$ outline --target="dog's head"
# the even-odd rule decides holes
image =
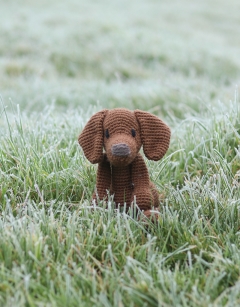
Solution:
[[[129,164],[134,160],[142,145],[145,154],[148,159],[157,161],[161,159],[165,154],[169,146],[171,132],[170,134],[170,128],[157,117],[147,112],[138,110],[132,111],[121,108],[100,111],[93,115],[90,119],[83,130],[78,139],[86,157],[92,163],[100,163],[103,157],[103,148],[105,149],[109,162],[115,166],[124,166]]]

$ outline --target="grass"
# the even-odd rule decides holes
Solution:
[[[240,306],[240,293],[240,105],[237,88],[240,78],[239,41],[239,4],[237,0],[208,2],[190,3],[185,0],[168,3],[156,1],[75,1],[60,2],[43,0],[30,3],[9,1],[1,3],[0,80],[0,208],[0,306],[117,306]],[[146,226],[143,220],[138,221],[125,212],[119,212],[110,199],[97,207],[91,208],[91,197],[95,182],[96,167],[87,161],[77,143],[77,137],[90,116],[100,109],[114,107],[140,108],[156,114],[170,125],[172,132],[171,146],[166,156],[159,162],[146,161],[152,181],[165,195],[157,223]]]

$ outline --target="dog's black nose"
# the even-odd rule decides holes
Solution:
[[[127,145],[123,143],[119,143],[119,144],[112,145],[111,150],[111,151],[114,156],[125,157],[123,156],[128,156],[131,152],[131,151],[128,145]]]

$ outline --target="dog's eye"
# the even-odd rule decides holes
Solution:
[[[133,128],[131,131],[132,136],[135,137],[136,136],[136,132]]]
[[[107,128],[105,132],[105,137],[108,139],[110,135],[109,136],[109,132]]]

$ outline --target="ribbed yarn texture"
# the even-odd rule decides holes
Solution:
[[[101,199],[107,198],[107,190],[114,196],[114,200],[117,205],[123,206],[125,204],[129,207],[135,198],[140,209],[145,211],[145,215],[149,216],[149,210],[153,207],[159,207],[159,195],[156,188],[149,178],[149,174],[144,160],[139,151],[142,145],[145,154],[148,159],[157,161],[164,156],[169,146],[170,138],[171,133],[169,127],[156,116],[144,111],[138,110],[132,111],[122,108],[108,110],[102,110],[91,117],[79,137],[79,142],[88,160],[92,163],[98,163],[96,190],[92,198],[97,200],[97,196]]]

